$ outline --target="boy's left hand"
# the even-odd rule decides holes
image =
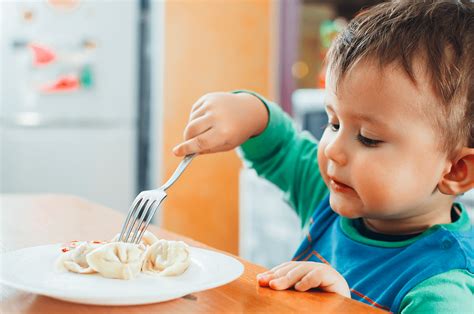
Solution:
[[[281,264],[266,272],[257,275],[257,279],[260,286],[267,286],[276,290],[284,290],[293,287],[298,291],[306,291],[312,288],[317,288],[324,291],[337,293],[343,296],[350,298],[350,289],[344,277],[333,268],[326,264],[314,262],[307,262],[293,261]]]

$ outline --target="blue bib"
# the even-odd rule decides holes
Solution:
[[[331,209],[328,194],[316,209],[310,221],[309,233],[298,249],[293,260],[303,260],[326,263],[336,269],[347,281],[351,290],[352,298],[394,313],[398,312],[402,299],[412,288],[430,277],[456,269],[465,269],[473,273],[473,241],[474,234],[472,226],[466,231],[461,232],[448,230],[441,225],[432,227],[416,241],[401,247],[382,247],[359,242],[352,239],[342,230],[341,225],[342,218]]]

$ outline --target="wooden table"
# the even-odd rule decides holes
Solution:
[[[156,304],[124,307],[114,306],[97,306],[69,303],[43,296],[22,292],[2,286],[0,313],[153,313],[157,312],[174,313],[213,313],[234,312],[245,313],[249,312],[288,313],[313,312],[330,313],[376,313],[381,311],[356,301],[345,298],[335,294],[319,292],[276,291],[258,286],[255,279],[257,274],[266,269],[237,257],[245,265],[245,271],[240,278],[224,286],[186,296],[175,300]],[[20,248],[75,240],[110,239],[117,233],[123,221],[123,215],[118,212],[73,196],[49,195],[5,195],[0,198],[1,214],[1,250],[4,252]],[[167,239],[181,239],[194,246],[210,248],[201,243],[150,225],[150,230],[158,236]]]

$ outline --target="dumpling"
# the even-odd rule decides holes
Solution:
[[[135,244],[119,242],[112,242],[104,245],[87,254],[86,258],[87,262],[92,268],[103,276],[108,278],[125,279],[133,279],[140,272],[144,259],[146,247],[142,244]]]
[[[140,242],[140,244],[145,244],[143,245],[149,246],[153,244],[159,240],[154,234],[147,230],[144,234]],[[118,234],[110,241],[113,242],[117,242],[119,238],[120,234]],[[133,233],[129,236],[132,237],[133,237]]]
[[[165,276],[173,276],[180,275],[186,271],[190,264],[190,259],[188,245],[181,241],[168,241],[162,239],[152,245],[147,249],[142,269],[143,272],[150,274]]]
[[[117,242],[119,235],[116,235],[110,243],[99,241],[80,242],[75,240],[64,245],[60,250],[63,252],[56,262],[58,269],[67,270],[81,274],[98,273],[104,277],[119,279],[133,279],[142,271],[146,273],[162,276],[175,276],[184,273],[190,264],[189,248],[183,241],[174,241],[160,240],[151,232],[145,231],[140,244]]]
[[[86,255],[90,252],[103,245],[103,243],[85,242],[76,242],[74,247],[71,246],[69,250],[62,253],[56,263],[56,267],[60,270],[68,270],[72,272],[80,273],[84,274],[89,273],[93,273],[96,271],[92,268],[91,268],[86,259]]]

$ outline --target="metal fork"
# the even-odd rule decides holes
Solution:
[[[147,228],[156,211],[167,195],[165,191],[177,180],[196,155],[197,154],[191,154],[185,156],[169,180],[158,189],[143,191],[136,197],[130,208],[122,228],[118,241],[138,244]]]

